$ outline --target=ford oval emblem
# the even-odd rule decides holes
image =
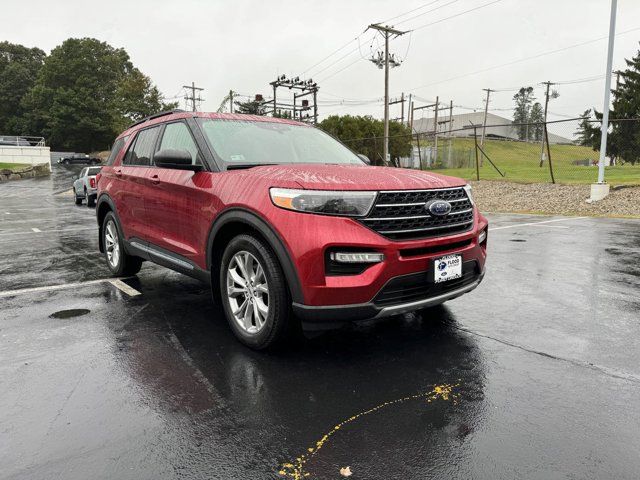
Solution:
[[[435,199],[437,200],[432,200],[426,203],[425,207],[431,215],[440,217],[449,214],[453,208],[449,202],[443,200],[439,200]]]

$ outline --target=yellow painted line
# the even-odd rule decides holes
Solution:
[[[311,476],[305,469],[307,462],[313,458],[329,440],[335,434],[348,425],[363,417],[377,412],[383,409],[412,400],[421,399],[426,399],[428,403],[440,399],[447,401],[451,399],[456,406],[459,395],[453,391],[460,384],[444,384],[442,385],[437,385],[430,391],[404,397],[386,402],[350,417],[339,423],[319,440],[316,443],[314,447],[309,447],[306,454],[297,457],[293,462],[281,464],[278,472],[280,476],[287,477],[297,480],[303,480]]]

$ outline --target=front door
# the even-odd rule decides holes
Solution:
[[[151,244],[173,252],[198,264],[198,252],[204,251],[204,245],[213,214],[206,202],[211,200],[205,192],[210,185],[212,173],[203,171],[198,172],[154,167],[149,171],[150,179],[153,184],[153,193],[145,197],[147,211],[152,230],[152,236],[149,240]],[[169,150],[182,150],[191,153],[193,165],[202,164],[202,156],[187,124],[183,120],[166,124],[156,147],[156,151]]]

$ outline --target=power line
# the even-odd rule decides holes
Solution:
[[[493,1],[464,11],[435,21],[413,28],[412,31],[414,31],[446,21],[466,14],[489,6],[504,1],[502,0],[493,0]]]
[[[379,22],[377,23],[384,24],[389,23],[390,21],[403,16],[414,12],[421,9],[439,2],[443,0],[435,0],[430,2],[429,2],[413,9],[395,16]]]
[[[439,6],[427,11],[414,16],[396,23],[396,25],[399,25],[406,22],[433,12],[446,7],[452,4],[457,2],[459,0],[451,0],[451,1],[443,5]]]
[[[443,83],[478,74],[512,65],[526,61],[558,53],[575,48],[598,42],[608,38],[607,36],[603,36],[591,40],[544,52],[512,61],[496,65],[482,69],[441,80],[410,89],[407,91],[412,91]],[[631,29],[617,33],[616,36],[625,34],[640,30],[640,27],[636,27]]]

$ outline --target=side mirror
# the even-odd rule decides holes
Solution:
[[[192,165],[192,156],[188,151],[184,150],[165,149],[156,153],[153,158],[154,163],[157,167],[162,168],[184,170],[188,170],[196,172],[202,170],[202,165]]]
[[[76,180],[80,177],[76,176],[78,175],[74,175],[70,178],[75,181]]]
[[[366,164],[370,166],[371,165],[371,161],[366,155],[362,154],[357,154],[358,157]]]

